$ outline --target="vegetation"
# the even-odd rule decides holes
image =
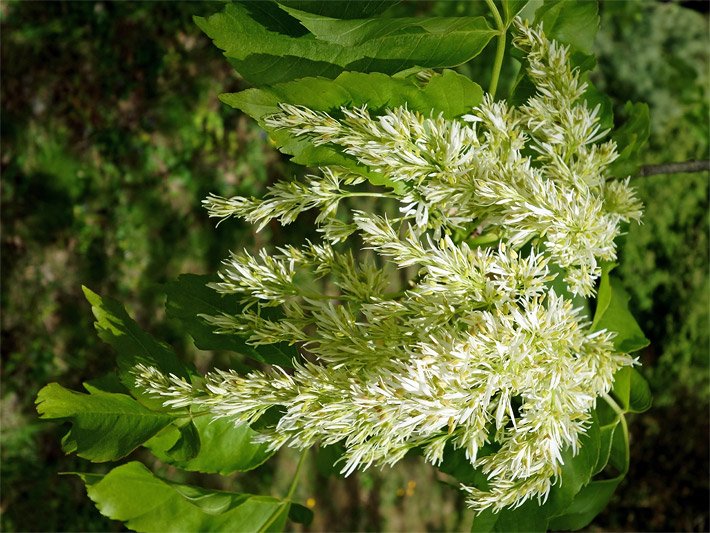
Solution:
[[[70,477],[56,479],[59,472],[87,470],[84,462],[63,454],[58,445],[63,428],[37,421],[32,399],[51,380],[71,389],[114,368],[113,354],[97,337],[79,286],[125,301],[141,327],[173,346],[200,369],[244,363],[219,350],[206,352],[195,348],[179,323],[163,316],[163,287],[181,272],[211,273],[230,248],[297,241],[309,235],[302,227],[272,225],[257,236],[249,226],[231,222],[215,229],[198,203],[208,194],[259,196],[275,178],[302,172],[278,156],[254,122],[216,101],[215,94],[245,88],[191,21],[191,16],[221,9],[221,5],[178,3],[19,3],[3,5],[2,238],[3,371],[2,414],[2,528],[6,530],[116,530],[121,526],[102,517],[87,501],[82,483]],[[708,350],[707,253],[708,175],[702,174],[637,178],[634,183],[647,208],[643,226],[630,226],[617,271],[632,297],[630,304],[651,344],[641,355],[657,404],[651,412],[630,418],[633,456],[628,477],[596,526],[608,530],[708,530],[707,481],[698,471],[707,471]],[[703,158],[708,154],[707,107],[707,18],[673,4],[602,3],[602,24],[596,43],[599,65],[591,79],[612,97],[619,123],[625,118],[627,100],[649,102],[652,128],[645,164]],[[300,501],[317,507],[313,528],[374,529],[464,529],[471,523],[463,501],[414,460],[407,459],[391,473],[368,472],[343,480],[324,479],[323,451],[303,464],[305,478],[298,489]],[[284,453],[249,474],[223,479],[195,473],[185,480],[208,487],[259,493],[286,493],[295,462],[293,455]],[[482,5],[448,2],[428,7],[433,13],[480,14]],[[169,470],[139,450],[130,459],[142,459],[163,474]],[[513,74],[505,63],[498,83],[499,89],[511,86]],[[495,45],[483,51],[481,63],[494,61]],[[395,7],[404,12],[425,9],[418,4]],[[660,63],[661,49],[673,59]],[[461,70],[475,74],[476,63]],[[474,77],[486,88],[491,80]]]

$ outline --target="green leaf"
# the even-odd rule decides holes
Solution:
[[[590,524],[595,517],[606,507],[614,492],[624,477],[623,475],[612,479],[593,481],[581,489],[570,506],[566,510],[564,515],[552,518],[549,524],[549,529],[556,530],[575,531],[583,528]]]
[[[571,45],[578,50],[589,54],[593,52],[594,39],[599,28],[599,19],[597,1],[581,0],[547,0],[535,13],[535,24],[542,22],[544,31],[547,37]]]
[[[604,470],[608,462],[619,471],[619,475],[611,479],[598,479],[590,482],[582,488],[567,508],[552,519],[549,524],[551,530],[578,530],[588,525],[598,513],[606,507],[615,490],[626,475],[629,465],[628,446],[627,435],[624,422],[618,416],[613,422],[601,427],[601,444],[599,458],[592,474],[596,474]]]
[[[81,393],[69,390],[55,383],[51,383],[39,391],[36,402],[40,417],[46,419],[68,419],[73,426],[63,440],[63,447],[67,453],[75,452],[79,456],[95,462],[103,462],[117,460],[127,455],[171,423],[173,418],[163,413],[150,411],[128,395],[105,392],[86,384],[85,387],[90,394]]]
[[[475,515],[473,521],[471,529],[471,533],[488,533],[493,532],[500,513],[494,513],[491,509],[487,509]]]
[[[637,103],[627,102],[625,106],[626,121],[620,128],[616,129],[612,137],[616,143],[619,156],[610,167],[609,171],[612,176],[625,177],[636,173],[641,163],[640,156],[650,134],[650,118],[648,105],[644,103]]]
[[[85,382],[84,386],[89,386],[104,392],[109,392],[123,394],[130,394],[129,390],[122,383],[118,374],[114,372],[111,372],[103,376]]]
[[[451,70],[445,70],[440,74],[434,74],[429,82],[423,87],[410,78],[392,77],[378,73],[343,72],[334,81],[322,78],[306,78],[261,89],[250,89],[245,91],[220,95],[221,100],[231,106],[242,110],[260,122],[267,116],[279,112],[278,103],[288,103],[305,106],[315,110],[338,114],[341,106],[352,107],[367,105],[370,110],[377,111],[405,105],[410,109],[427,115],[431,113],[442,113],[445,118],[454,118],[468,112],[482,101],[483,91],[479,85]]]
[[[628,471],[630,464],[628,432],[623,422],[621,422],[618,428],[614,432],[612,439],[611,451],[609,457],[609,462],[608,464],[615,468],[621,475],[625,475]]]
[[[613,423],[601,426],[600,429],[600,448],[598,460],[592,473],[593,476],[603,471],[609,461],[614,434],[619,425],[618,417]]]
[[[350,19],[365,18],[380,14],[392,6],[397,4],[399,0],[330,0],[325,2],[321,0],[293,0],[283,1],[283,0],[278,3],[283,6],[292,7],[316,15],[327,17],[335,17],[341,19]]]
[[[348,70],[393,73],[416,65],[431,68],[440,68],[460,65],[475,57],[495,34],[483,17],[416,19],[372,19],[338,20],[288,8],[290,14],[300,16],[302,24],[318,32],[318,38],[310,34],[295,37],[271,30],[259,22],[250,11],[255,8],[250,4],[228,4],[224,11],[206,18],[196,17],[195,22],[209,36],[246,80],[256,85],[269,85],[308,76],[336,77],[340,72]],[[347,40],[348,36],[357,42],[353,45],[327,41],[325,37]]]
[[[199,432],[192,421],[188,419],[188,423],[179,424],[175,423],[164,430],[175,428],[178,432],[179,437],[169,449],[165,452],[170,459],[171,464],[178,462],[185,462],[197,456],[200,451],[201,443]],[[150,447],[150,441],[146,443],[146,447]]]
[[[306,525],[310,525],[314,517],[314,514],[312,510],[302,505],[295,503],[291,503],[288,515],[289,520],[298,523]]]
[[[487,476],[473,466],[467,457],[464,449],[455,449],[449,442],[445,448],[442,462],[437,467],[439,470],[453,477],[459,482],[466,485],[477,487],[484,490],[488,488],[488,480]],[[493,452],[494,448],[489,445],[485,445],[479,452],[478,457],[482,457]]]
[[[638,413],[643,412],[650,408],[652,401],[652,397],[648,383],[635,368],[625,367],[617,372],[614,377],[614,384],[613,391],[614,395],[619,402],[624,411]]]
[[[651,406],[653,400],[649,384],[643,376],[634,368],[631,369],[630,390],[628,412],[635,413],[639,413],[647,411]]]
[[[412,64],[429,68],[436,68],[459,65],[466,62],[479,54],[495,34],[495,30],[489,27],[485,17],[438,17],[416,18],[370,18],[355,20],[341,20],[337,18],[324,17],[291,8],[285,8],[287,12],[299,20],[317,39],[349,47],[376,42],[382,49],[378,53],[383,55],[390,53],[387,49],[396,50],[402,48],[401,56],[405,56],[404,49],[409,48],[413,56],[428,58]],[[388,71],[392,73],[408,67],[401,67]]]
[[[609,274],[618,264],[608,262],[601,265],[602,274],[601,274],[599,290],[597,291],[596,306],[591,329],[597,329],[597,323],[606,313],[612,300],[612,291],[609,279]]]
[[[452,119],[469,112],[483,100],[483,90],[479,85],[468,78],[450,70],[444,70],[441,74],[434,75],[422,91],[422,103],[417,105],[408,101],[400,103],[410,105],[410,109],[416,110],[426,114],[432,112],[436,114],[441,113],[446,118]]]
[[[168,317],[177,319],[192,338],[199,349],[206,350],[227,350],[243,354],[262,362],[291,368],[293,357],[298,357],[298,349],[285,343],[254,347],[248,344],[245,338],[235,334],[216,334],[214,328],[197,315],[203,314],[210,315],[218,315],[222,313],[237,314],[243,307],[237,295],[221,295],[206,285],[215,280],[209,276],[202,276],[190,274],[182,274],[177,280],[169,282],[165,288],[167,299],[166,308]]]
[[[630,397],[631,369],[630,367],[625,367],[618,371],[614,376],[613,394],[618,401],[621,408],[625,411],[628,409],[629,405]]]
[[[275,130],[265,127],[264,118],[280,111],[277,104],[286,103],[304,106],[336,115],[340,113],[340,106],[353,107],[367,105],[370,110],[375,112],[398,106],[407,105],[409,109],[426,114],[442,112],[446,118],[453,118],[468,112],[482,101],[483,92],[481,87],[467,78],[452,71],[446,70],[441,74],[435,74],[424,88],[410,78],[396,78],[377,73],[344,72],[333,80],[321,78],[305,78],[271,87],[221,95],[219,99],[231,106],[240,109],[254,118],[269,132],[271,137],[282,152],[292,155],[295,163],[313,167],[331,165],[343,166],[367,177],[374,184],[396,187],[384,176],[371,172],[334,146],[315,146],[305,138],[297,138],[285,130]]]
[[[278,531],[282,529],[288,516],[289,502],[270,497],[219,491],[171,482],[156,476],[141,463],[131,462],[113,469],[104,476],[88,474],[78,474],[86,484],[88,494],[102,515],[115,520],[123,521],[128,528],[141,532],[193,531]]]
[[[253,438],[257,433],[246,425],[236,425],[231,421],[224,418],[212,419],[207,416],[195,417],[192,422],[200,444],[198,453],[190,457],[177,456],[174,451],[184,437],[179,428],[174,425],[169,426],[145,444],[159,459],[174,466],[190,471],[227,475],[237,471],[245,471],[253,469],[264,463],[274,452],[268,452],[266,444],[253,444]]]
[[[527,60],[523,60],[523,63],[511,89],[509,100],[511,105],[518,106],[525,104],[528,100],[536,94],[537,89],[528,76],[526,70],[528,66]]]
[[[630,298],[619,282],[609,276],[608,270],[603,270],[598,295],[598,304],[592,326],[593,331],[605,329],[616,334],[613,340],[615,348],[621,352],[630,353],[638,350],[648,345],[649,341],[644,335],[628,308],[628,302]]]
[[[95,326],[100,338],[114,348],[117,354],[117,362],[121,381],[140,402],[152,408],[162,409],[162,400],[153,398],[148,395],[142,390],[136,387],[132,371],[137,364],[142,363],[148,366],[154,366],[166,374],[171,373],[187,379],[194,373],[194,369],[190,368],[179,360],[171,348],[160,342],[140,328],[130,317],[120,303],[110,298],[104,298],[83,286],[85,296],[92,306],[92,310],[96,319]]]
[[[316,452],[315,457],[315,464],[319,473],[324,476],[334,476],[344,478],[344,474],[341,474],[342,465],[341,460],[344,455],[346,450],[343,444],[337,443],[332,445],[319,447]]]
[[[547,531],[548,517],[548,512],[544,505],[540,506],[536,500],[529,500],[521,506],[515,509],[505,509],[500,511],[491,531],[498,533],[529,533],[538,532],[542,533]]]
[[[564,464],[561,470],[560,480],[552,489],[545,505],[550,517],[558,514],[563,510],[568,507],[582,487],[589,482],[597,464],[600,453],[601,437],[599,424],[595,412],[592,412],[592,422],[585,435],[580,438],[578,455],[574,456],[569,448],[562,453]]]
[[[506,26],[507,24],[508,26],[513,19],[527,4],[529,0],[502,0],[503,13]]]
[[[599,119],[599,125],[602,130],[611,130],[614,126],[614,121],[613,104],[610,98],[596,87],[591,81],[587,80],[587,88],[582,97],[586,102],[589,109],[593,109],[599,105],[599,111],[598,115]]]
[[[582,73],[593,69],[596,64],[596,57],[591,53],[595,36],[599,25],[596,2],[592,0],[548,0],[536,9],[534,24],[543,23],[543,28],[547,37],[572,46],[570,53],[570,63]],[[528,63],[523,53],[513,48],[512,52],[522,64],[511,89],[509,100],[512,105],[521,106],[536,93],[536,88],[527,75]],[[600,126],[604,130],[613,128],[613,112],[611,99],[599,90],[585,77],[587,88],[583,96],[590,108],[600,105]],[[531,2],[526,11],[535,6],[535,2]]]

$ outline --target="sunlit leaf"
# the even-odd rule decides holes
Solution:
[[[237,471],[251,470],[264,463],[274,452],[267,452],[266,445],[252,443],[256,433],[246,425],[236,425],[230,420],[223,418],[213,419],[207,415],[193,418],[192,424],[198,437],[200,444],[198,453],[190,457],[180,457],[171,452],[184,436],[178,427],[171,425],[145,444],[160,460],[189,471],[227,475]]]
[[[503,13],[504,19],[507,24],[525,7],[529,0],[502,0]]]
[[[288,12],[302,23],[317,39],[349,47],[375,42],[384,49],[377,53],[381,55],[392,53],[400,47],[409,48],[412,56],[423,59],[412,64],[432,68],[454,66],[464,63],[479,54],[491,38],[495,35],[495,31],[487,25],[485,17],[438,17],[416,18],[376,18],[349,20],[319,16],[292,8],[286,8]],[[395,72],[407,67],[402,67],[382,72]]]
[[[73,452],[81,457],[96,462],[105,462],[119,459],[127,455],[171,423],[174,418],[161,412],[151,411],[128,395],[105,392],[85,384],[88,394],[68,390],[55,383],[51,383],[39,391],[36,402],[40,417],[46,419],[65,419],[71,423],[72,427],[63,440],[63,447],[67,453]]]
[[[338,20],[288,8],[290,14],[300,16],[302,24],[318,32],[318,38],[311,34],[294,36],[274,31],[260,23],[251,11],[259,8],[248,3],[227,5],[224,11],[206,18],[196,17],[195,21],[202,30],[209,35],[244,78],[257,85],[269,85],[308,76],[336,77],[341,71],[382,72],[391,74],[416,65],[424,67],[439,68],[460,65],[475,57],[495,34],[483,17],[444,19],[370,19]],[[329,42],[326,37],[346,43]]]
[[[135,381],[132,372],[135,366],[140,363],[149,366],[154,366],[166,374],[172,374],[187,379],[195,370],[180,361],[171,348],[157,340],[149,334],[143,331],[127,313],[120,303],[110,298],[104,298],[84,287],[84,293],[87,299],[91,303],[93,313],[96,319],[95,326],[100,338],[112,346],[116,352],[121,382],[130,390],[132,395],[149,407],[158,409],[162,407],[162,400],[152,398],[143,391],[135,386]]]
[[[131,462],[113,469],[105,476],[90,474],[79,474],[86,484],[87,493],[101,513],[111,519],[123,521],[127,527],[140,532],[192,531],[278,531],[282,529],[288,516],[289,502],[270,497],[219,491],[171,482],[156,476],[140,462]]]
[[[593,52],[594,40],[599,28],[600,19],[599,19],[597,2],[586,0],[546,0],[542,6],[535,12],[535,23],[542,23],[547,37],[573,46],[581,52],[589,53]]]
[[[482,101],[483,93],[481,87],[467,78],[447,69],[441,74],[434,74],[424,87],[410,77],[392,77],[377,73],[344,72],[333,80],[321,78],[306,78],[265,88],[251,89],[237,93],[220,95],[220,99],[231,106],[240,109],[254,118],[266,129],[281,151],[294,156],[293,162],[307,166],[317,166],[334,165],[343,166],[368,177],[373,184],[395,186],[387,177],[373,173],[333,146],[315,146],[305,138],[297,138],[287,131],[268,129],[264,123],[265,118],[280,111],[278,104],[285,103],[305,106],[315,110],[339,114],[341,106],[352,107],[367,105],[370,110],[376,113],[385,109],[405,105],[410,109],[427,115],[441,113],[447,118],[452,118],[468,112]]]

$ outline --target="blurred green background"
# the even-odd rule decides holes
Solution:
[[[245,88],[218,51],[199,31],[190,18],[219,10],[219,2],[86,2],[5,2],[1,4],[2,117],[1,180],[2,254],[2,346],[0,528],[4,531],[119,531],[122,525],[102,517],[87,498],[81,482],[59,472],[101,471],[101,467],[63,454],[59,442],[66,428],[38,421],[33,404],[37,390],[52,380],[73,388],[112,369],[112,351],[96,337],[89,305],[83,300],[81,285],[123,301],[141,325],[202,365],[220,363],[222,355],[200,352],[178,328],[164,320],[161,284],[184,272],[213,273],[228,250],[302,237],[274,229],[256,236],[249,227],[231,221],[216,229],[199,205],[207,193],[257,195],[273,180],[300,172],[275,151],[254,122],[218,102],[217,93]],[[639,355],[656,397],[651,411],[631,418],[633,465],[611,504],[589,529],[597,531],[709,531],[708,509],[709,327],[708,275],[708,172],[633,179],[647,207],[643,225],[630,227],[622,242],[620,275],[632,297],[631,305],[652,345]],[[708,158],[708,93],[710,89],[708,15],[676,4],[647,1],[602,2],[602,23],[597,42],[598,65],[592,80],[611,96],[620,122],[626,100],[649,102],[653,131],[645,157],[646,164]],[[392,470],[370,471],[342,480],[321,477],[314,454],[298,491],[302,501],[312,497],[316,518],[311,530],[463,530],[471,524],[461,494],[439,481],[433,469],[409,459]],[[288,450],[257,471],[224,480],[202,476],[197,480],[211,486],[279,493],[294,466]],[[460,2],[418,2],[399,9],[453,15],[479,9],[475,3]]]

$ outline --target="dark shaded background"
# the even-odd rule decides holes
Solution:
[[[94,335],[90,310],[81,293],[81,284],[125,302],[140,324],[202,365],[223,355],[199,352],[173,324],[164,322],[161,284],[183,272],[213,272],[228,249],[300,237],[296,233],[254,235],[250,228],[232,222],[215,229],[198,204],[209,193],[258,195],[272,180],[298,172],[267,144],[265,136],[249,119],[219,103],[216,94],[243,88],[238,77],[190,19],[218,10],[221,5],[204,2],[4,2],[0,8],[2,40],[1,192],[2,344],[0,527],[6,531],[106,531],[122,529],[96,512],[78,479],[57,476],[64,471],[102,471],[102,467],[63,454],[58,443],[66,428],[39,422],[32,403],[39,388],[53,380],[72,388],[113,368],[113,354]],[[656,398],[653,410],[631,418],[632,469],[611,504],[590,529],[625,531],[708,531],[708,517],[708,323],[708,173],[640,178],[633,180],[647,207],[643,226],[632,226],[622,246],[620,274],[632,298],[631,305],[652,345],[640,355]],[[706,2],[666,3],[628,1],[603,3],[595,82],[613,98],[619,122],[626,100],[649,102],[652,115],[652,135],[646,157],[648,164],[708,157],[708,23]],[[461,530],[471,523],[460,496],[439,481],[431,468],[407,460],[392,471],[372,471],[343,480],[323,479],[312,463],[299,490],[302,497],[316,500],[314,530]],[[279,472],[293,467],[288,451],[250,475],[224,480],[200,477],[207,484],[266,492],[284,482]],[[479,7],[463,1],[407,3],[399,9],[449,15],[464,14]]]

